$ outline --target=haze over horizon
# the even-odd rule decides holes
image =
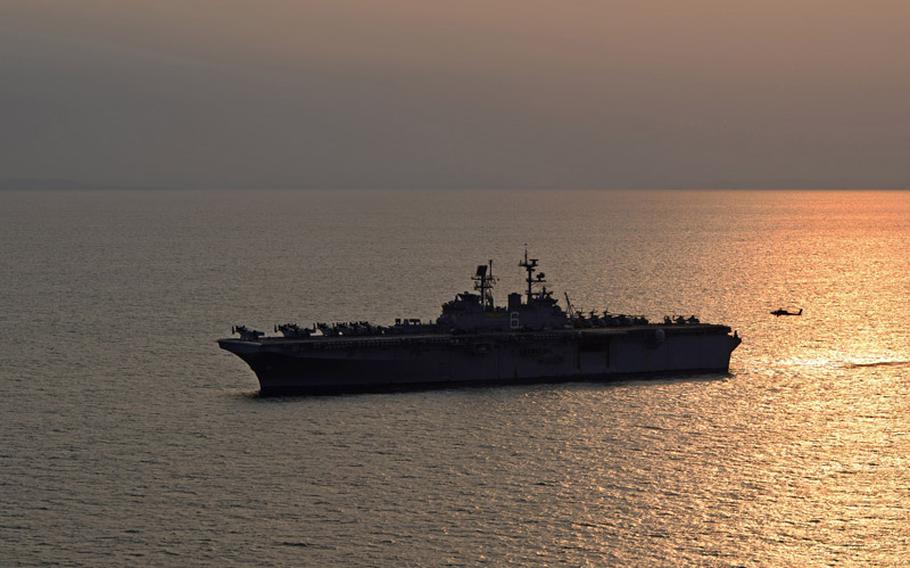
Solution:
[[[41,0],[7,0],[0,9],[0,72],[5,79],[0,94],[0,180],[62,180],[77,186],[374,188],[617,188],[910,187],[908,160],[910,101],[910,4],[894,1],[796,0],[741,4],[709,0],[680,3],[667,0],[556,3],[537,0],[439,4],[405,0],[383,2],[266,0],[255,4],[236,0],[199,0],[191,3],[97,0],[64,3]]]

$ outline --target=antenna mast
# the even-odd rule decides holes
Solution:
[[[493,274],[493,260],[488,260],[488,265],[478,265],[475,276],[471,278],[475,281],[475,289],[479,292],[481,304],[486,310],[494,310],[494,299],[492,293],[496,280]]]
[[[527,243],[525,245],[524,259],[519,262],[519,266],[526,269],[527,273],[526,281],[527,283],[527,300],[529,304],[535,295],[534,288],[533,290],[535,284],[545,284],[545,276],[542,272],[535,277],[534,274],[538,265],[539,259],[533,258],[528,259]]]

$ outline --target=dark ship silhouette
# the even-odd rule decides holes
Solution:
[[[275,326],[281,337],[270,337],[241,325],[231,328],[240,337],[219,339],[218,346],[242,358],[258,376],[262,394],[359,392],[472,384],[510,384],[610,379],[629,376],[727,372],[732,351],[742,342],[738,334],[725,325],[701,323],[695,316],[668,318],[656,325],[642,316],[574,311],[566,295],[568,312],[562,309],[547,288],[545,274],[538,271],[539,259],[528,258],[527,251],[519,264],[527,273],[525,294],[509,293],[506,306],[496,306],[493,296],[493,262],[478,267],[473,278],[475,292],[462,292],[442,305],[442,313],[433,323],[414,319],[396,319],[394,325],[377,325],[364,321],[313,324],[313,328],[302,328],[292,323]]]

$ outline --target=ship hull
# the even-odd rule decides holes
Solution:
[[[603,381],[636,376],[669,376],[728,372],[730,356],[740,341],[726,326],[698,325],[641,326],[629,328],[462,335],[432,335],[409,337],[279,339],[240,340],[223,338],[218,345],[243,359],[258,376],[261,394],[371,392],[470,385],[523,384],[544,382]]]

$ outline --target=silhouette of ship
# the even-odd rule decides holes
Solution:
[[[782,308],[778,309],[770,312],[771,315],[778,316],[801,316],[803,311],[802,308],[795,312]]]
[[[242,358],[258,376],[262,394],[360,392],[473,384],[515,384],[541,382],[592,381],[646,375],[727,373],[732,352],[742,340],[725,325],[702,323],[694,316],[665,317],[663,323],[652,323],[642,316],[575,311],[566,296],[567,310],[562,309],[547,288],[544,273],[538,271],[539,259],[528,258],[527,249],[519,265],[526,271],[526,292],[508,294],[506,307],[494,304],[493,262],[478,266],[473,279],[475,292],[462,292],[442,305],[442,313],[433,323],[414,319],[396,319],[394,325],[377,325],[364,321],[314,324],[311,329],[288,323],[274,327],[281,337],[271,337],[242,325],[231,328],[240,337],[219,339],[218,346]]]

